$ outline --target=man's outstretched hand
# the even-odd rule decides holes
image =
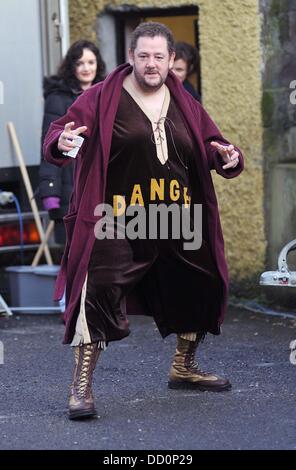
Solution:
[[[75,129],[72,129],[75,123],[73,122],[68,122],[70,123],[66,123],[64,129],[61,134],[59,138],[57,146],[59,151],[63,152],[67,152],[71,150],[75,147],[76,147],[75,143],[73,143],[73,139],[74,137],[83,133],[87,130],[87,126],[82,126]]]
[[[222,158],[225,164],[222,168],[225,170],[227,169],[234,168],[238,165],[239,161],[239,154],[235,149],[233,145],[222,145],[217,142],[213,141],[212,140],[211,145],[218,151]]]

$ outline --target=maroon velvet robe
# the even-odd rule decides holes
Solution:
[[[103,81],[93,86],[82,94],[69,109],[66,115],[51,124],[44,142],[44,157],[51,163],[61,166],[74,162],[71,158],[63,156],[57,149],[57,142],[66,122],[75,121],[75,127],[86,125],[87,129],[84,135],[85,140],[75,162],[74,189],[70,202],[68,214],[64,218],[67,236],[67,240],[55,291],[55,300],[61,299],[66,285],[66,307],[65,317],[66,327],[64,343],[70,343],[74,334],[76,325],[75,308],[80,298],[81,291],[87,271],[90,256],[94,240],[94,226],[98,219],[93,213],[97,204],[104,202],[108,161],[111,145],[113,125],[120,97],[123,79],[133,70],[131,66],[125,64],[120,66]],[[228,143],[200,104],[187,93],[180,82],[173,74],[169,73],[166,83],[184,116],[186,124],[198,151],[196,153],[197,184],[201,186],[204,200],[203,210],[206,224],[204,236],[212,251],[224,287],[220,302],[221,307],[217,321],[218,326],[222,323],[226,311],[228,290],[228,274],[224,251],[224,245],[215,193],[210,172],[212,168],[225,178],[236,177],[243,170],[243,158],[239,148],[240,161],[236,169],[222,170],[223,162],[219,154],[210,144],[212,140],[222,143]],[[135,291],[127,301],[128,308],[127,313],[145,313]]]

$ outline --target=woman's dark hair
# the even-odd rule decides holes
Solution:
[[[133,53],[136,48],[139,37],[150,37],[154,38],[156,36],[160,36],[164,37],[167,41],[169,54],[171,55],[174,52],[175,48],[174,38],[172,33],[170,29],[161,23],[153,22],[144,22],[139,24],[133,32],[131,36],[130,48]]]
[[[93,83],[97,83],[105,78],[105,64],[101,56],[100,52],[98,48],[94,43],[87,40],[78,40],[72,44],[68,50],[66,55],[63,60],[58,69],[57,76],[70,86],[71,88],[79,90],[81,85],[75,75],[75,71],[78,60],[82,57],[84,49],[89,49],[96,57],[97,62],[97,66],[96,75]]]
[[[187,64],[187,71],[188,69],[187,76],[188,76],[195,72],[199,73],[199,68],[200,63],[198,49],[190,44],[183,42],[177,42],[175,45],[175,54],[176,52],[175,60],[183,59]]]

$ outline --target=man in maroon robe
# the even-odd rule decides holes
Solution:
[[[141,313],[152,315],[163,338],[174,332],[177,336],[177,346],[169,377],[169,387],[219,391],[228,390],[232,387],[227,379],[200,370],[194,358],[197,346],[207,332],[219,335],[227,304],[228,276],[216,198],[210,172],[213,168],[226,179],[237,176],[243,170],[243,158],[241,152],[224,138],[201,105],[186,92],[176,77],[170,71],[174,61],[174,41],[171,33],[164,25],[157,23],[143,23],[133,32],[129,54],[130,64],[121,65],[102,82],[90,88],[71,106],[66,115],[52,124],[45,139],[44,156],[50,162],[61,166],[71,163],[71,158],[62,153],[73,150],[75,136],[82,134],[84,141],[75,161],[74,186],[68,213],[64,220],[67,234],[67,242],[56,286],[55,298],[60,300],[66,286],[65,343],[71,343],[75,351],[75,367],[69,406],[69,419],[95,416],[96,412],[91,389],[92,375],[100,352],[112,341],[121,339],[129,334],[127,313]],[[104,220],[98,206],[103,203],[111,205],[116,217],[120,208],[149,207],[156,202],[168,208],[173,203],[176,210],[202,204],[202,241],[199,249],[184,250],[184,245],[171,234],[176,229],[173,225],[167,239],[158,236],[133,239],[118,234],[122,228],[117,218],[111,237],[98,235],[98,221]]]

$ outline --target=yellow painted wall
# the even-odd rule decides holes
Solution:
[[[203,93],[203,104],[228,139],[242,148],[246,161],[246,170],[238,179],[227,180],[214,176],[219,203],[229,265],[233,280],[246,280],[255,279],[264,268],[266,244],[264,229],[263,196],[263,170],[262,141],[260,57],[260,21],[257,0],[224,0],[176,1],[156,2],[150,1],[124,0],[126,4],[161,7],[195,4],[199,7],[199,21],[201,52],[201,70]],[[90,0],[69,0],[71,33],[72,40],[84,37],[95,40],[95,26],[96,16],[107,4],[118,5],[122,3],[118,1]]]
[[[256,276],[264,267],[266,244],[264,229],[263,188],[263,165],[261,99],[260,52],[260,21],[257,0],[200,0],[200,32],[203,94],[205,107],[228,139],[242,148],[246,161],[246,169],[240,177],[231,181],[224,181],[219,178],[214,178],[219,199],[228,259],[232,275],[236,274],[240,279]]]

